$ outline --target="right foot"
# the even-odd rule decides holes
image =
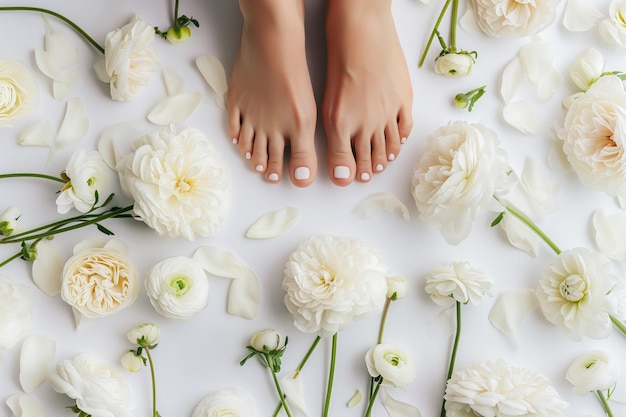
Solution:
[[[317,164],[314,142],[316,107],[306,60],[304,32],[304,5],[302,0],[284,2],[276,0],[239,0],[244,20],[240,45],[231,76],[227,95],[228,123],[230,136],[244,158],[250,161],[251,168],[263,174],[267,182],[278,183],[283,175],[284,156],[286,147],[290,147],[289,175],[293,183],[300,188],[310,185],[316,176]]]

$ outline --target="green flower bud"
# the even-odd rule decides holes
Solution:
[[[191,35],[191,29],[187,26],[173,26],[168,29],[166,34],[166,38],[170,43],[175,44],[179,44],[185,42]]]

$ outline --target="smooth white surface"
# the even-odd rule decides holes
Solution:
[[[231,214],[216,237],[192,242],[162,238],[141,223],[115,219],[104,224],[130,246],[130,256],[142,273],[167,256],[190,255],[201,245],[215,245],[232,251],[254,270],[262,283],[261,313],[251,321],[226,314],[227,280],[210,277],[211,295],[207,310],[187,322],[176,322],[157,315],[143,291],[134,306],[106,319],[89,321],[76,331],[71,310],[58,296],[50,298],[31,285],[30,265],[18,259],[0,271],[18,282],[32,286],[36,304],[34,323],[28,334],[46,334],[58,341],[57,362],[87,351],[118,367],[120,356],[130,348],[125,335],[130,328],[145,321],[160,323],[161,335],[155,354],[159,410],[163,417],[190,416],[195,404],[210,391],[238,386],[249,391],[259,403],[262,416],[271,416],[277,399],[268,373],[255,361],[239,366],[252,333],[272,327],[289,336],[289,345],[283,361],[285,372],[295,367],[315,337],[297,332],[282,302],[282,270],[290,252],[303,240],[320,233],[362,237],[376,244],[393,270],[411,282],[409,296],[391,306],[384,340],[407,347],[417,360],[418,379],[404,391],[394,389],[392,396],[419,407],[425,417],[439,415],[451,341],[439,315],[441,311],[424,292],[424,276],[435,267],[456,260],[468,260],[495,279],[494,298],[463,309],[464,326],[456,365],[459,370],[473,362],[499,359],[544,374],[570,405],[569,416],[580,417],[604,413],[594,396],[577,397],[563,377],[573,358],[593,348],[606,348],[623,358],[626,339],[616,333],[606,340],[571,342],[536,311],[521,327],[515,344],[492,326],[486,318],[498,294],[511,289],[535,287],[538,277],[555,255],[544,245],[536,259],[508,245],[501,230],[489,228],[493,213],[483,213],[475,223],[470,237],[458,246],[450,246],[427,224],[419,220],[409,189],[412,167],[422,152],[425,135],[451,120],[480,122],[497,131],[514,169],[520,173],[526,158],[531,155],[545,165],[554,135],[552,129],[539,136],[526,136],[506,125],[501,116],[503,104],[497,92],[503,67],[529,39],[494,39],[459,31],[460,47],[479,50],[478,62],[471,77],[451,80],[434,74],[432,61],[439,50],[434,46],[423,69],[416,68],[420,53],[439,11],[441,0],[427,6],[415,0],[395,0],[393,10],[415,90],[414,130],[397,159],[368,183],[338,188],[326,176],[324,133],[320,126],[317,134],[320,163],[318,179],[310,188],[297,189],[286,178],[280,185],[268,185],[237,152],[226,132],[226,114],[216,106],[214,96],[194,64],[198,55],[217,55],[229,75],[238,43],[241,18],[236,0],[182,1],[181,12],[199,19],[201,26],[187,43],[175,46],[156,40],[162,66],[183,76],[186,91],[200,91],[204,97],[198,110],[180,126],[195,126],[205,131],[219,149],[231,170],[233,198]],[[45,117],[58,127],[67,103],[51,98],[51,83],[35,68],[34,50],[43,46],[45,23],[39,13],[1,12],[0,58],[18,58],[31,66],[39,84],[42,99],[37,111],[1,131],[0,172],[31,172],[56,174],[63,169],[74,147],[58,151],[49,162],[47,149],[18,147],[14,139],[24,126]],[[106,85],[97,80],[91,67],[100,54],[56,19],[49,18],[55,28],[65,31],[79,49],[80,86],[74,92],[83,102],[91,124],[87,136],[78,146],[93,150],[102,131],[110,125],[131,121],[144,128],[148,111],[167,94],[160,73],[129,103],[112,102]],[[618,209],[614,201],[602,193],[584,188],[573,174],[552,169],[546,180],[558,184],[557,210],[541,220],[540,225],[562,249],[582,245],[593,249],[590,218],[596,208]],[[349,410],[346,405],[357,389],[366,393],[368,378],[363,357],[376,339],[380,317],[375,315],[351,326],[339,335],[338,361],[330,416],[362,416],[366,402]],[[169,26],[171,2],[150,0],[92,2],[52,0],[44,4],[81,24],[97,40],[102,41],[107,32],[126,23],[135,12],[153,25]],[[591,45],[604,52],[609,70],[626,70],[626,54],[604,43],[595,30],[585,33],[569,33],[561,24],[564,1],[554,24],[541,35],[552,43],[555,59],[566,80],[554,99],[538,105],[538,109],[555,128],[565,114],[559,102],[575,89],[567,74],[575,58]],[[56,185],[42,181],[17,179],[0,181],[0,209],[15,203],[22,208],[22,224],[31,227],[56,219]],[[317,101],[322,102],[324,76],[323,1],[307,0],[308,54]],[[313,416],[321,414],[330,348],[329,340],[320,344],[303,373],[307,403]],[[301,219],[287,234],[271,240],[246,239],[246,231],[262,214],[288,206],[300,207]],[[380,191],[392,192],[410,208],[411,218],[408,222],[392,212],[361,220],[350,211],[366,197]],[[0,401],[19,391],[19,345],[3,352],[0,362]],[[150,384],[148,370],[129,375],[137,416],[150,416]],[[70,416],[70,399],[55,393],[47,382],[35,392],[48,417]],[[471,113],[453,107],[452,96],[484,84],[488,91]],[[60,236],[53,241],[68,258],[74,245],[85,238],[102,237],[94,228]],[[626,377],[621,377],[612,403],[617,416],[626,416],[626,407],[616,401],[626,401]],[[2,259],[16,252],[13,247],[0,249]],[[373,415],[386,415],[378,400]],[[609,1],[593,1],[606,13]],[[0,415],[11,415],[3,403]],[[624,269],[616,264],[617,273],[624,276]]]

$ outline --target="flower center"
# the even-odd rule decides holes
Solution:
[[[559,287],[560,292],[563,297],[567,300],[573,302],[578,302],[585,296],[587,285],[584,279],[580,275],[576,274],[572,274],[562,281]]]
[[[388,353],[384,355],[384,360],[395,367],[397,367],[403,362],[401,357],[396,354],[392,353]]]
[[[170,292],[178,297],[184,295],[188,292],[190,286],[188,281],[188,277],[184,276],[176,276],[169,281]]]
[[[194,180],[189,178],[179,178],[175,186],[176,190],[180,193],[187,193],[191,191],[194,187]]]

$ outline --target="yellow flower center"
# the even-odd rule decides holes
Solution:
[[[189,193],[194,187],[194,179],[188,178],[179,178],[175,186],[176,190],[180,193]]]
[[[586,293],[587,285],[584,279],[580,275],[576,274],[571,274],[564,280],[560,284],[559,289],[562,296],[567,300],[573,302],[577,302],[583,299]]]
[[[181,296],[187,293],[190,286],[188,281],[188,277],[184,276],[176,276],[171,279],[169,283],[170,291],[173,294],[177,296]]]
[[[384,355],[384,360],[395,367],[397,367],[403,362],[401,357],[396,354],[392,353],[388,353]]]

